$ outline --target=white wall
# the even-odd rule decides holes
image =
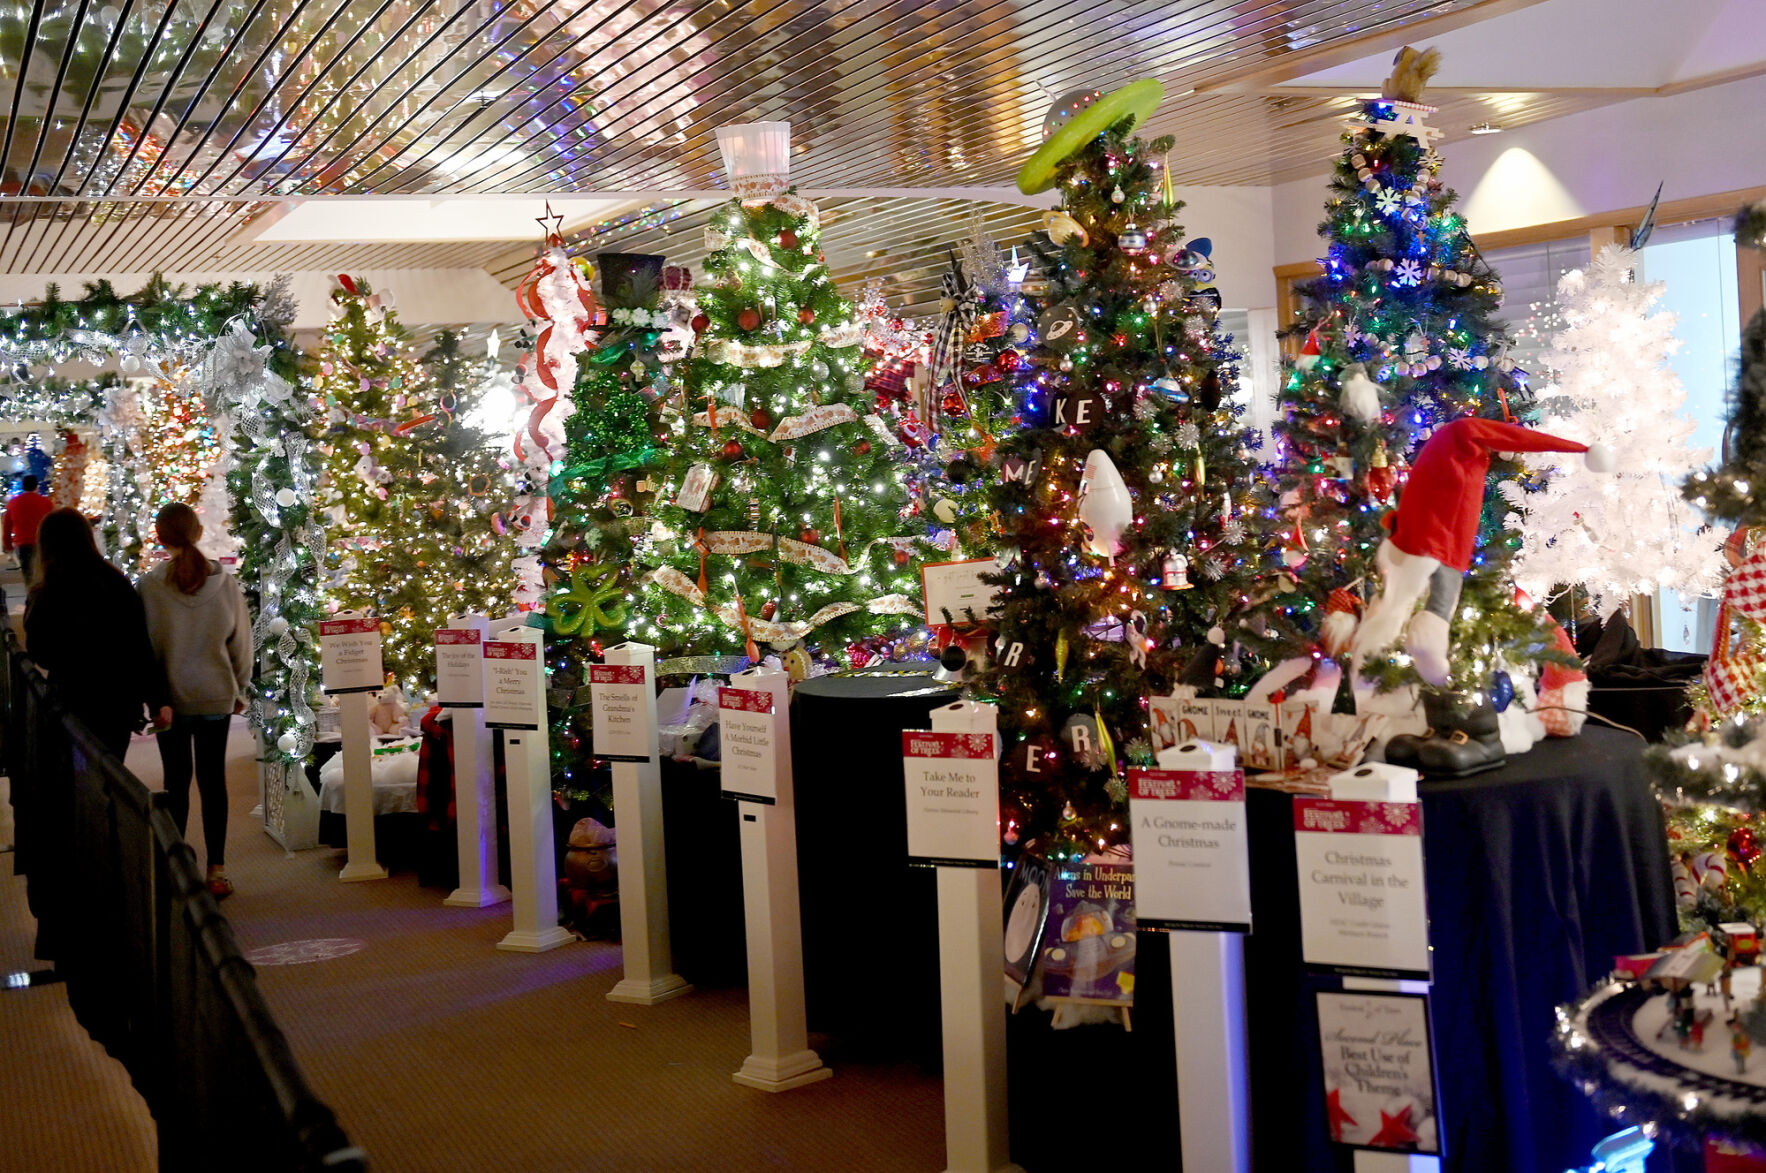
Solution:
[[[1648,203],[1660,181],[1665,201],[1766,184],[1766,150],[1760,131],[1760,111],[1766,110],[1766,75],[1664,98],[1641,98],[1497,134],[1458,140],[1443,146],[1442,180],[1461,194],[1461,208],[1474,234],[1564,220]],[[1277,265],[1315,259],[1322,249],[1315,231],[1322,213],[1328,175],[1284,184],[1273,188],[1274,250]]]
[[[1185,205],[1176,217],[1189,238],[1206,237],[1212,240],[1214,260],[1224,307],[1250,310],[1275,306],[1275,285],[1272,270],[1276,263],[1271,230],[1273,188],[1242,186],[1177,186],[1173,192]]]

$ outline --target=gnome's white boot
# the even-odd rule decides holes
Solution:
[[[1424,610],[1412,616],[1406,631],[1406,649],[1419,676],[1431,685],[1445,685],[1449,674],[1449,628],[1447,620],[1432,611]]]

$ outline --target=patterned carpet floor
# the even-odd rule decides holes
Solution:
[[[943,1168],[942,1082],[911,1064],[835,1063],[835,1078],[776,1096],[740,1087],[730,1079],[749,1049],[745,990],[701,990],[655,1007],[621,1006],[604,998],[622,973],[618,946],[578,942],[539,956],[499,952],[493,947],[509,927],[509,908],[451,909],[407,873],[368,883],[338,883],[343,852],[322,848],[290,855],[268,838],[250,813],[257,801],[252,742],[238,721],[230,746],[229,870],[239,891],[223,905],[246,951],[318,941],[278,952],[323,954],[324,961],[258,966],[265,995],[313,1086],[380,1173],[475,1173],[487,1169],[545,1171],[933,1171]],[[58,986],[0,993],[0,1137],[0,1168],[134,1171],[152,1167],[153,1124],[122,1073],[74,1024]],[[27,967],[31,938],[20,879],[0,880],[0,959],[8,972]],[[151,740],[136,741],[129,766],[150,785],[159,784],[159,762]],[[198,839],[199,813],[193,809],[190,831]]]

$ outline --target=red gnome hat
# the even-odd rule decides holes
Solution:
[[[1395,514],[1389,518],[1390,542],[1405,554],[1429,557],[1461,571],[1468,570],[1474,549],[1491,455],[1496,452],[1585,452],[1589,467],[1595,471],[1612,471],[1612,453],[1602,445],[1590,446],[1511,423],[1477,418],[1460,418],[1436,428],[1415,459]]]
[[[1390,533],[1376,554],[1382,577],[1382,592],[1367,606],[1364,619],[1353,640],[1355,661],[1394,643],[1407,624],[1412,624],[1407,645],[1423,678],[1434,684],[1445,683],[1449,616],[1425,611],[1412,622],[1411,611],[1430,585],[1431,576],[1444,565],[1464,573],[1474,553],[1491,454],[1498,452],[1583,452],[1593,471],[1612,471],[1614,455],[1603,445],[1587,445],[1510,423],[1476,418],[1460,418],[1438,427],[1415,458],[1397,509],[1384,520]]]

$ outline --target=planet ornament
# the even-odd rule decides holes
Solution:
[[[1144,79],[1113,91],[1075,113],[1050,133],[1046,140],[1024,165],[1017,177],[1017,185],[1024,194],[1036,194],[1054,185],[1056,167],[1094,138],[1125,118],[1129,119],[1130,131],[1146,121],[1164,97],[1164,86],[1157,79]]]

